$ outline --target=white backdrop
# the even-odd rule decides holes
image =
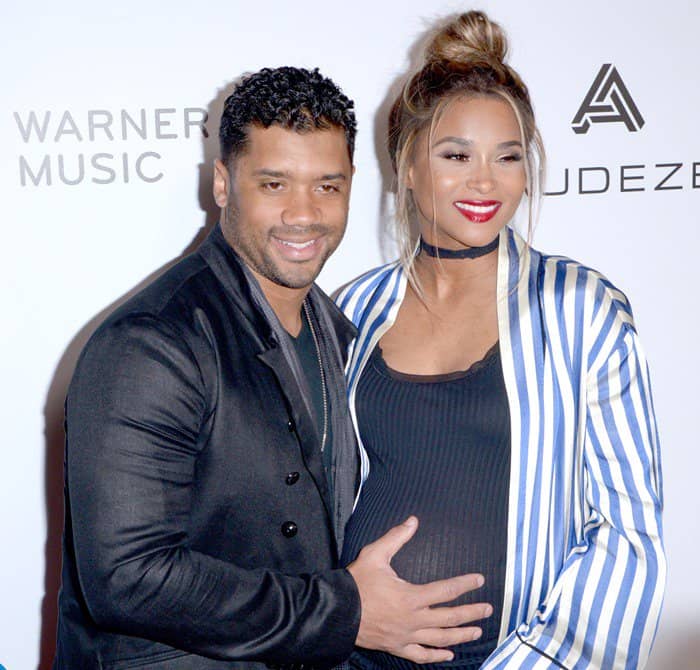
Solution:
[[[276,65],[319,66],[355,99],[360,126],[350,222],[345,241],[322,274],[321,285],[330,290],[392,254],[382,230],[389,173],[382,147],[388,92],[416,55],[416,40],[437,16],[472,7],[455,2],[404,0],[400,3],[357,0],[347,5],[277,1],[188,3],[169,1],[96,3],[89,0],[55,3],[39,0],[0,10],[0,55],[4,69],[0,118],[0,177],[4,215],[0,290],[3,309],[1,416],[4,429],[0,493],[0,663],[10,670],[47,670],[52,657],[59,571],[62,479],[62,402],[75,360],[87,337],[106,313],[166,264],[192,249],[215,220],[209,192],[219,109],[231,82],[243,72]],[[671,567],[664,612],[650,667],[655,670],[700,668],[700,584],[695,566],[700,549],[696,475],[700,468],[696,401],[700,367],[697,351],[699,264],[692,255],[699,244],[700,144],[697,127],[700,8],[694,0],[626,0],[577,3],[495,0],[479,5],[507,27],[512,41],[512,60],[530,86],[550,160],[548,191],[567,193],[547,196],[535,241],[537,248],[572,256],[602,271],[630,295],[650,363],[662,443],[666,504],[666,541]],[[645,123],[630,131],[623,122],[593,123],[586,133],[574,133],[571,123],[602,65],[613,64]],[[612,108],[634,118],[617,84]],[[211,114],[206,138],[199,127],[205,111]]]

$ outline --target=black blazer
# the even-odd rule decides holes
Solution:
[[[336,535],[351,512],[348,501],[342,504],[336,529],[316,432],[293,376],[265,318],[254,305],[240,263],[217,227],[198,251],[183,260],[112,315],[91,338],[79,360],[66,403],[66,516],[56,669],[93,669],[191,670],[254,667],[242,661],[261,661],[271,665],[302,662],[322,666],[337,664],[351,653],[359,622],[359,596],[350,574],[337,568],[338,550]],[[315,309],[330,310],[341,352],[354,336],[354,328],[316,286],[309,293]],[[357,463],[341,475],[355,483]],[[344,360],[334,361],[341,373]]]

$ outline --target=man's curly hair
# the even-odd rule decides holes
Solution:
[[[321,74],[317,68],[312,71],[294,67],[280,67],[274,69],[266,68],[245,77],[235,88],[232,94],[226,99],[221,119],[219,134],[221,159],[226,164],[244,150],[248,139],[247,128],[252,125],[267,128],[274,124],[302,133],[317,129],[340,128],[344,130],[351,162],[353,157],[356,131],[356,123],[353,101],[343,94],[335,83]]]

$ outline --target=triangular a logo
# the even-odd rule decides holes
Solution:
[[[642,128],[645,122],[616,68],[609,64],[603,64],[572,122],[572,127],[575,133],[584,134],[589,130],[591,123],[606,123],[623,122],[629,131],[634,132]]]

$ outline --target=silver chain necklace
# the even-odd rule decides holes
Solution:
[[[321,385],[323,405],[323,431],[321,447],[321,452],[323,452],[326,446],[328,423],[328,401],[326,384],[324,367],[323,366],[319,343],[317,337],[310,314],[310,310],[306,298],[303,303],[304,312],[307,320],[315,347],[318,361]]]

